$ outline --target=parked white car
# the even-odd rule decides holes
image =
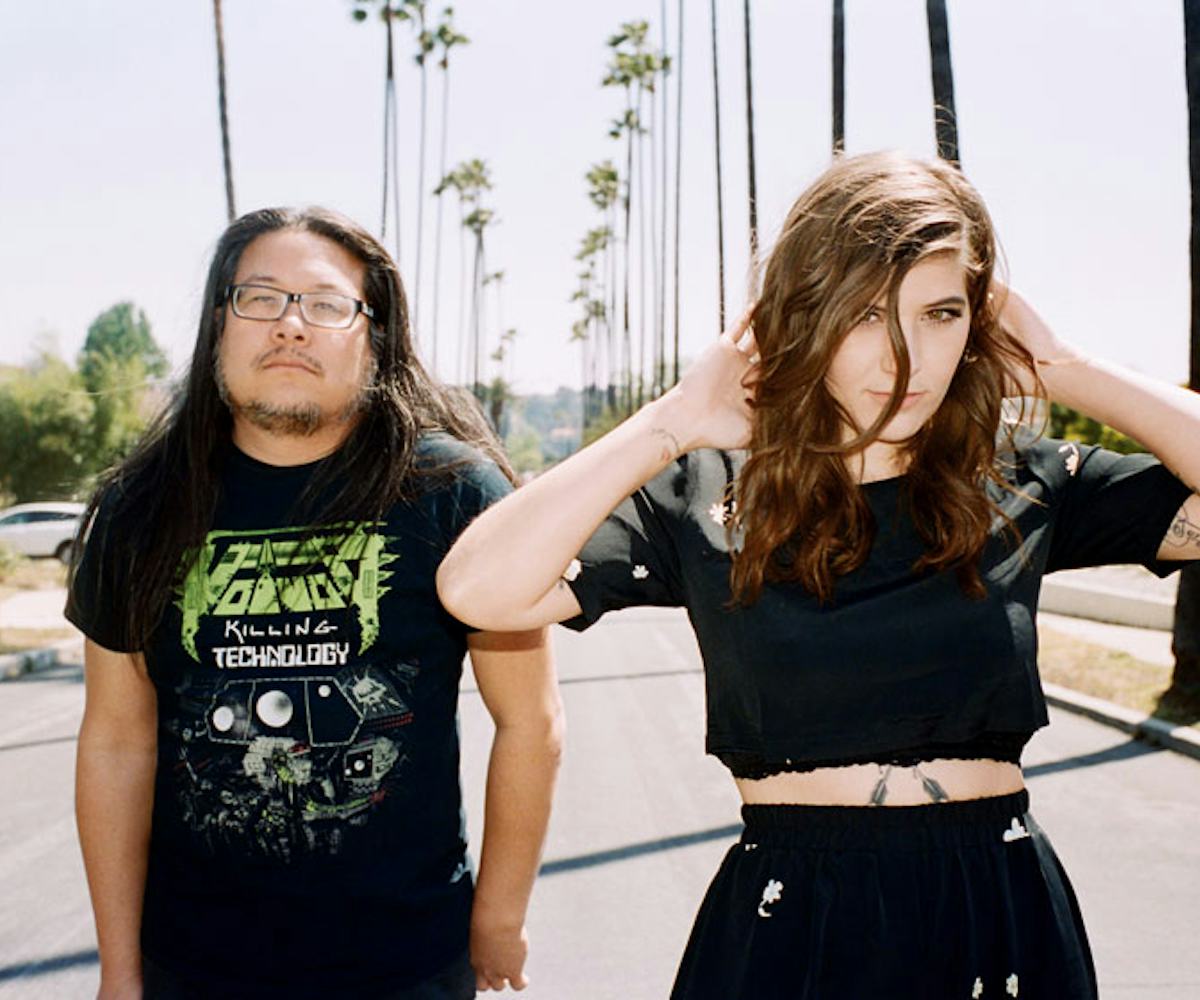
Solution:
[[[78,532],[85,505],[80,503],[58,502],[41,502],[16,505],[0,511],[0,543],[17,553],[28,556],[53,556],[65,562],[70,559],[73,542]]]

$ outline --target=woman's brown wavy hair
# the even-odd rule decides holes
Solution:
[[[965,593],[981,598],[985,591],[978,566],[994,516],[1006,519],[984,489],[988,481],[1005,484],[996,460],[1003,396],[1016,385],[1012,372],[1027,369],[1042,395],[1033,358],[998,322],[999,305],[991,294],[997,247],[993,227],[981,197],[956,168],[892,153],[875,153],[837,160],[793,205],[764,269],[761,293],[751,317],[761,360],[748,458],[739,476],[732,530],[742,537],[730,578],[735,603],[755,602],[765,582],[797,581],[824,603],[833,600],[836,580],[865,563],[877,530],[872,514],[845,461],[872,443],[901,406],[911,367],[897,312],[897,291],[911,267],[935,254],[955,253],[965,266],[970,327],[963,358],[936,415],[903,446],[909,459],[903,494],[927,549],[913,568],[928,571],[954,570]],[[880,295],[887,297],[887,325],[898,372],[889,404],[870,427],[858,427],[826,387],[826,373],[842,340]],[[856,436],[844,442],[847,426]]]

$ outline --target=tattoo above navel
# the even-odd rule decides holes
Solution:
[[[938,781],[922,772],[918,764],[910,767],[913,780],[919,780],[925,793],[932,802],[941,802],[949,800],[949,796]],[[881,806],[885,803],[888,793],[888,784],[894,768],[891,764],[881,765],[879,765],[879,777],[873,789],[868,803],[873,806]]]
[[[649,432],[658,439],[662,447],[660,454],[663,461],[672,461],[681,455],[683,450],[674,434],[664,428],[654,427]]]
[[[1188,548],[1200,550],[1200,525],[1188,518],[1186,507],[1180,509],[1169,529],[1164,540],[1164,544],[1181,549]]]

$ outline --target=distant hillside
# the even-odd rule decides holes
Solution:
[[[533,394],[514,397],[505,408],[503,422],[503,434],[507,450],[518,472],[531,473],[553,464],[579,448],[582,405],[581,393],[573,388],[562,387],[550,394]]]

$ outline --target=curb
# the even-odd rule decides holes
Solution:
[[[1200,731],[1188,726],[1175,725],[1107,701],[1044,681],[1042,685],[1047,702],[1056,707],[1087,717],[1125,732],[1135,738],[1200,760]]]
[[[29,673],[49,668],[64,662],[61,658],[64,653],[78,651],[81,644],[78,639],[64,639],[45,647],[0,655],[0,682],[16,679]],[[75,655],[65,662],[81,662],[81,655]]]
[[[1135,627],[1171,631],[1174,623],[1174,600],[1150,593],[1137,593],[1128,588],[1118,588],[1097,583],[1082,583],[1077,580],[1056,580],[1051,576],[1043,580],[1038,609],[1071,617]]]

